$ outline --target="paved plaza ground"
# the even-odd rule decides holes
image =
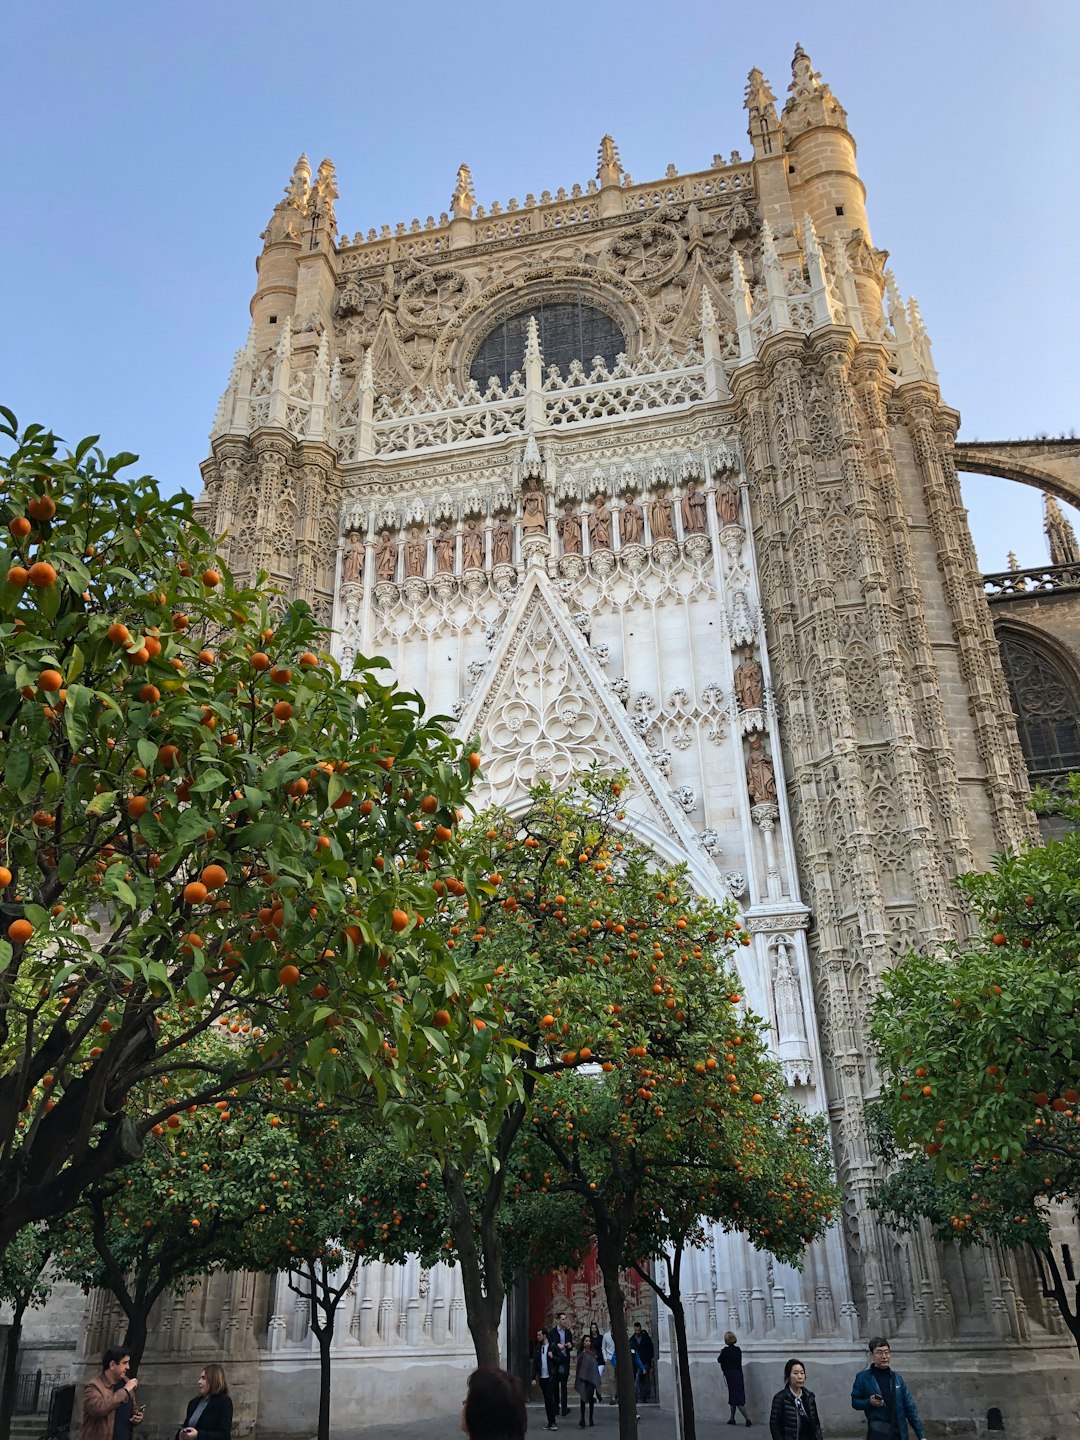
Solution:
[[[333,1440],[401,1440],[454,1440],[458,1434],[459,1409],[453,1408],[445,1417],[352,1429],[348,1431],[333,1431]],[[640,1410],[639,1434],[643,1440],[675,1440],[675,1412],[669,1407],[646,1404]],[[724,1415],[706,1414],[697,1416],[697,1440],[722,1440],[744,1430],[741,1417],[737,1427],[727,1428],[725,1407]],[[594,1440],[614,1440],[618,1433],[617,1407],[605,1405],[595,1408]],[[547,1435],[544,1407],[531,1402],[528,1406],[529,1435],[534,1436]],[[580,1434],[576,1406],[570,1415],[559,1420],[559,1433],[567,1440]],[[751,1435],[768,1436],[766,1417],[753,1416]]]

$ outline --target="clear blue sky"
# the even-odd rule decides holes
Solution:
[[[590,178],[600,135],[612,132],[635,179],[703,166],[716,151],[748,150],[742,99],[747,69],[760,64],[783,101],[794,43],[801,41],[850,114],[876,243],[889,249],[901,289],[919,298],[948,400],[963,412],[965,438],[1011,438],[1079,429],[1077,252],[1080,212],[1075,147],[1079,6],[1068,0],[1013,4],[939,0],[886,7],[853,0],[795,4],[550,0],[543,4],[387,4],[221,0],[36,1],[6,6],[0,71],[9,180],[3,241],[4,342],[0,354],[0,398],[23,418],[45,421],[70,440],[95,430],[109,449],[134,449],[168,487],[195,489],[216,402],[245,329],[259,235],[300,151],[336,161],[341,192],[338,221],[345,232],[445,210],[458,163],[468,160],[483,204]],[[1010,547],[1034,565],[1046,558],[1037,496],[1007,483],[978,479],[965,485],[983,565],[997,569]]]

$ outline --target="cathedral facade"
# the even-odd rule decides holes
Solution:
[[[944,401],[918,304],[904,298],[873,239],[845,110],[799,47],[783,108],[757,69],[745,90],[751,150],[642,184],[631,179],[610,136],[601,141],[595,178],[570,189],[480,206],[463,164],[447,214],[348,236],[337,231],[334,167],[300,160],[264,234],[247,343],[238,354],[213,427],[199,514],[238,573],[257,573],[315,606],[346,673],[358,653],[386,656],[398,681],[479,740],[486,762],[476,801],[521,805],[530,786],[596,762],[631,772],[630,823],[667,860],[684,860],[703,894],[736,901],[753,942],[738,958],[748,1004],[768,1021],[788,1083],[805,1106],[829,1114],[844,1197],[842,1219],[795,1272],[719,1231],[694,1258],[686,1285],[692,1356],[703,1401],[721,1381],[714,1357],[725,1329],[737,1331],[746,1356],[751,1408],[760,1416],[789,1353],[805,1357],[830,1434],[861,1431],[847,1398],[870,1332],[886,1333],[928,1419],[978,1421],[998,1407],[1015,1435],[1051,1433],[1046,1422],[1076,1414],[1071,1341],[1022,1262],[986,1252],[942,1251],[924,1234],[899,1237],[881,1228],[870,1203],[876,1173],[862,1110],[878,1083],[865,1023],[878,977],[911,947],[936,947],[967,933],[953,879],[1033,835],[1025,760],[959,489],[958,414]],[[364,1268],[335,1359],[335,1426],[446,1410],[445,1391],[471,1362],[460,1291],[453,1270]],[[167,1307],[143,1371],[173,1374],[184,1357],[234,1359],[243,1416],[267,1433],[309,1430],[318,1369],[306,1318],[283,1282],[224,1275]],[[81,1354],[111,1339],[109,1307],[97,1296]],[[1075,482],[1068,458],[1037,471],[1065,499]],[[578,1326],[598,1317],[584,1288],[563,1297]]]

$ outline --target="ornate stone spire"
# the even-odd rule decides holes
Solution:
[[[1044,492],[1044,529],[1049,543],[1050,561],[1051,565],[1071,565],[1080,563],[1080,547],[1072,525],[1063,512],[1057,500]]]
[[[781,147],[780,138],[780,123],[775,106],[775,95],[760,69],[755,67],[749,73],[744,102],[749,115],[748,124],[748,133],[754,147],[754,152],[757,157],[779,153]]]
[[[847,114],[818,72],[814,71],[811,60],[801,46],[797,44],[792,63],[792,81],[789,87],[789,98],[784,106],[783,119],[785,135],[792,136],[812,127],[825,125],[847,128]]]
[[[286,240],[297,240],[307,216],[311,190],[311,171],[307,156],[302,153],[295,164],[290,178],[285,187],[283,197],[276,205],[266,229],[261,237],[267,245]]]
[[[751,324],[751,297],[741,256],[738,251],[733,249],[732,254],[732,299],[736,317],[740,356],[740,363],[754,359],[754,345]]]
[[[306,153],[301,153],[294,167],[292,175],[285,189],[285,197],[295,208],[301,211],[306,211],[310,189],[311,173],[310,165]]]
[[[337,226],[334,202],[339,198],[335,168],[331,160],[325,157],[318,167],[316,178],[311,189],[311,209],[313,218],[318,217],[320,226],[324,227],[331,234],[336,232]]]
[[[463,162],[458,168],[455,186],[451,199],[451,211],[454,219],[471,219],[476,202],[471,173],[469,166]]]
[[[1017,555],[1012,549],[1007,552],[1007,567],[1010,572],[1017,573],[1020,568]]]
[[[530,315],[527,324],[526,345],[523,358],[525,385],[525,425],[530,434],[544,424],[543,381],[543,367],[538,325],[535,315]]]
[[[621,185],[623,172],[618,147],[609,133],[602,137],[598,150],[598,161],[597,178],[601,187]]]

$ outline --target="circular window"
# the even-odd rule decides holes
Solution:
[[[609,368],[614,365],[617,355],[627,349],[625,336],[615,321],[602,311],[580,302],[564,301],[548,303],[539,300],[528,308],[502,321],[481,342],[470,368],[470,377],[484,390],[493,375],[505,389],[512,373],[523,371],[529,316],[536,315],[544,364],[556,364],[564,376],[572,360],[579,360],[588,370],[594,357],[601,356]]]

